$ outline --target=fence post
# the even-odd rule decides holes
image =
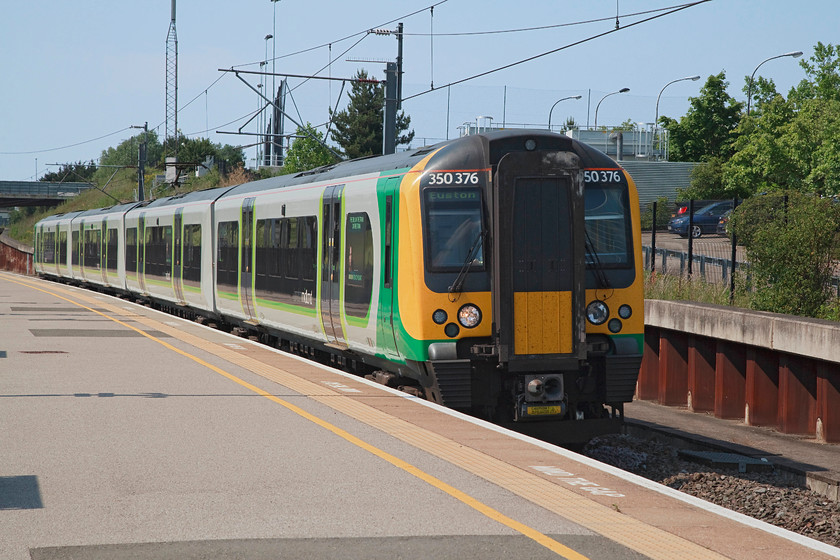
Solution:
[[[652,211],[653,215],[651,237],[651,242],[650,265],[651,276],[653,276],[655,269],[656,241],[657,215],[657,202],[653,200],[652,207]]]
[[[730,227],[732,235],[731,238],[731,248],[730,289],[730,305],[734,305],[735,291],[735,272],[737,253],[737,239],[734,228]],[[733,199],[733,208],[730,214],[730,222],[731,224],[731,219],[739,203],[738,198],[737,197]]]
[[[687,273],[690,280],[693,270],[692,266],[693,256],[693,237],[692,233],[694,222],[694,199],[689,200],[689,219],[687,232],[688,236],[688,266]]]

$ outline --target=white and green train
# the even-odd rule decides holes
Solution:
[[[432,401],[504,422],[538,421],[567,435],[561,439],[581,439],[622,417],[623,404],[633,399],[643,348],[643,291],[638,198],[633,180],[610,157],[572,139],[548,132],[521,130],[474,135],[399,154],[345,162],[299,174],[108,208],[53,216],[35,224],[37,273],[140,298],[184,315],[201,317],[254,334],[273,344],[414,392]]]

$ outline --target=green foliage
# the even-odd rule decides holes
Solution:
[[[817,43],[811,60],[799,62],[808,77],[791,91],[787,100],[776,93],[772,82],[759,76],[754,80],[752,90],[755,103],[749,116],[745,116],[738,127],[733,156],[722,167],[722,179],[724,191],[745,196],[761,192],[790,191],[806,192],[824,196],[840,195],[840,50],[836,46]],[[748,90],[749,82],[748,78],[744,90]]]
[[[730,189],[723,183],[723,169],[725,161],[722,157],[712,157],[692,169],[690,186],[679,191],[680,200],[720,200],[736,198],[743,198],[751,195],[752,191],[748,189],[742,184],[734,184]]]
[[[671,214],[669,210],[671,206],[667,197],[659,197],[656,202],[656,222],[657,230],[661,230],[666,229]],[[641,215],[641,226],[643,230],[648,230],[652,229],[653,219],[653,203],[648,203]]]
[[[383,85],[371,79],[364,70],[359,70],[356,75],[349,94],[350,101],[347,108],[331,115],[334,128],[333,137],[347,157],[351,159],[372,155],[381,154],[383,146],[384,90]],[[414,138],[414,130],[406,134],[400,134],[407,131],[410,125],[410,118],[400,111],[396,123],[397,145],[409,144]]]
[[[38,180],[46,182],[91,182],[97,168],[95,163],[92,161],[86,164],[80,161],[76,163],[65,164],[60,167],[58,171],[48,172]]]
[[[830,289],[835,260],[840,256],[840,207],[831,200],[789,191],[785,196],[773,195],[754,197],[745,201],[732,214],[730,225],[746,249],[750,267],[752,297],[751,305],[754,309],[814,317],[819,316],[831,298]]]
[[[162,146],[158,138],[156,131],[151,130],[147,133],[141,132],[122,142],[116,147],[110,147],[102,151],[100,158],[100,165],[105,166],[135,166],[138,164],[139,146],[143,141],[145,136],[147,144],[146,161],[153,165],[160,161],[163,151]]]
[[[716,157],[728,157],[732,150],[733,132],[739,123],[742,104],[736,101],[726,93],[728,83],[725,79],[725,74],[722,72],[717,75],[710,76],[698,96],[689,98],[690,107],[686,115],[677,121],[668,117],[660,117],[660,124],[669,130],[670,158],[673,161],[706,161]]]
[[[759,118],[747,117],[742,124],[740,137],[735,145],[735,154],[724,166],[723,175],[724,189],[732,191],[739,190],[751,194],[760,192],[789,190],[815,193],[823,196],[840,194],[840,101],[832,99],[813,99],[801,100],[797,109],[792,101],[782,99],[780,95],[765,105]]]
[[[217,164],[224,163],[228,168],[232,169],[239,165],[244,164],[244,154],[241,148],[213,143],[208,138],[200,138],[192,139],[182,136],[177,137],[177,153],[178,161],[184,163],[202,163],[211,155]],[[168,154],[174,151],[174,140],[170,138],[166,140],[163,150]],[[154,164],[155,160],[148,157],[149,164]],[[157,160],[160,165],[164,162]]]
[[[840,102],[840,47],[831,44],[825,45],[819,41],[814,48],[814,55],[810,58],[810,62],[806,60],[801,60],[800,65],[805,71],[808,79],[802,81],[795,89],[791,91],[790,98],[797,102],[807,99],[835,100]]]
[[[306,123],[304,128],[298,127],[296,134],[297,138],[288,151],[284,163],[283,174],[298,173],[329,164],[335,163],[335,158],[332,154],[323,144],[323,133],[316,130],[310,123]]]

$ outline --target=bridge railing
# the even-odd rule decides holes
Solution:
[[[68,183],[57,183],[30,181],[0,181],[0,197],[33,198],[69,198],[77,195],[93,186],[92,184],[76,182]]]
[[[646,300],[645,305],[645,350],[636,391],[637,399],[657,401],[667,406],[685,406],[693,412],[712,413],[719,418],[739,419],[748,425],[773,427],[784,433],[811,435],[821,442],[840,443],[840,355],[835,351],[840,345],[840,323],[704,304],[656,300]]]

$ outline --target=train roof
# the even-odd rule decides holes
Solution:
[[[469,154],[468,159],[480,159],[476,164],[480,166],[495,165],[503,154],[509,151],[526,151],[525,139],[536,139],[539,144],[557,149],[575,151],[587,166],[610,167],[618,167],[613,160],[598,150],[569,137],[545,130],[512,129],[475,134],[391,155],[374,156],[336,163],[293,175],[285,175],[241,184],[230,189],[225,195],[243,195],[264,190],[320,182],[339,181],[345,177],[393,171],[411,168],[425,156],[437,150],[442,149],[449,153],[462,150]]]

